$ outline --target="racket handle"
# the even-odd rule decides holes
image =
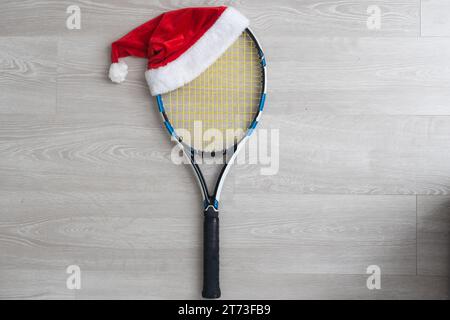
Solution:
[[[219,285],[219,221],[218,212],[210,205],[204,212],[204,244],[203,278],[203,287],[202,296],[205,298],[210,298],[212,299],[220,297],[221,293]]]

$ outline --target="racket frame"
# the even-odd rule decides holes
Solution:
[[[194,157],[199,154],[203,155],[208,152],[195,149],[184,142],[181,136],[178,135],[164,109],[164,103],[162,95],[156,96],[157,105],[164,124],[170,136],[175,140],[185,156],[190,162],[200,187],[203,198],[204,231],[203,250],[204,256],[203,263],[203,288],[202,295],[206,298],[219,298],[221,294],[219,284],[219,222],[218,211],[220,197],[224,182],[227,175],[238,154],[252,134],[257,126],[260,120],[263,111],[266,98],[267,78],[267,68],[264,53],[258,40],[248,27],[245,31],[253,41],[257,49],[261,65],[262,77],[262,89],[258,109],[254,117],[241,140],[236,142],[230,147],[220,152],[225,161],[217,178],[213,194],[210,193],[207,184],[198,164]],[[227,160],[227,153],[232,152],[230,158]]]

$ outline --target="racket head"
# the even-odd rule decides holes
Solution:
[[[266,66],[264,54],[258,41],[250,30],[246,29],[218,60],[198,77],[182,87],[170,92],[156,97],[159,110],[163,118],[164,124],[168,131],[179,143],[196,153],[218,154],[236,150],[238,144],[254,131],[264,106],[266,91]]]

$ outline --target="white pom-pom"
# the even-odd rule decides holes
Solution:
[[[109,77],[111,81],[116,83],[120,83],[124,81],[126,77],[128,72],[128,68],[127,64],[121,61],[117,62],[119,63],[112,63],[109,70]]]

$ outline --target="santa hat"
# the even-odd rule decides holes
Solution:
[[[249,25],[249,20],[232,7],[219,7],[193,8],[181,9],[165,13],[145,23],[118,40],[112,43],[111,57],[112,61],[109,72],[109,78],[114,82],[123,82],[128,72],[128,67],[122,59],[129,56],[148,58],[148,65],[145,76],[152,95],[159,95],[176,89],[188,83],[196,78],[219,58],[237,39],[240,35]]]

